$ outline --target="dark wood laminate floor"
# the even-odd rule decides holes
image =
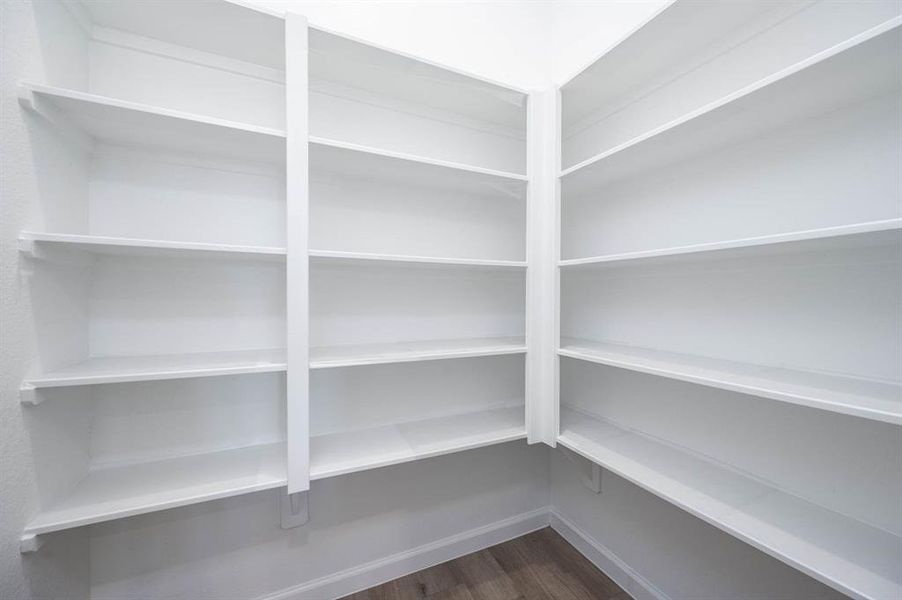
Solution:
[[[551,528],[546,528],[512,540],[412,574],[346,597],[345,600],[630,600],[629,596]]]

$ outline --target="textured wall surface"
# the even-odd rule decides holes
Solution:
[[[19,537],[25,523],[36,509],[36,479],[32,463],[32,449],[25,425],[28,409],[18,402],[18,388],[33,354],[33,326],[27,290],[27,269],[21,269],[16,240],[21,229],[34,226],[41,216],[33,214],[34,199],[38,192],[30,141],[17,98],[17,82],[24,79],[37,80],[44,75],[44,58],[49,49],[39,43],[38,26],[56,26],[45,13],[46,3],[0,1],[0,20],[2,47],[0,54],[0,184],[0,370],[0,596],[3,600],[87,598],[89,591],[89,558],[86,531],[78,531],[57,536],[43,552],[24,556],[18,552]]]

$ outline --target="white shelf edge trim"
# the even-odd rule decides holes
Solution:
[[[855,224],[738,239],[721,242],[717,242],[625,253],[583,258],[561,260],[558,265],[563,268],[587,265],[622,262],[645,259],[698,254],[737,249],[763,247],[789,243],[831,239],[854,235],[894,231],[902,231],[902,218],[896,218]]]
[[[329,139],[310,136],[309,144],[357,152],[434,166],[492,176],[504,179],[523,182],[528,181],[528,177],[524,175],[475,166],[408,154]]]
[[[166,380],[261,373],[281,372],[286,370],[285,349],[266,349],[264,350],[231,351],[208,353],[123,357],[94,357],[70,366],[40,374],[26,380],[22,388],[28,387],[33,390],[59,387]]]
[[[45,245],[58,246],[83,250],[89,252],[108,254],[125,253],[129,251],[143,251],[150,255],[156,250],[166,253],[171,251],[175,252],[270,256],[275,258],[284,257],[286,253],[285,248],[275,247],[253,246],[191,242],[181,242],[151,239],[127,238],[77,234],[43,233],[24,231],[19,236],[19,250],[36,258],[42,258],[40,247]]]
[[[475,340],[452,340],[354,346],[328,346],[311,348],[310,369],[317,369],[386,364],[479,357],[525,354],[527,350],[524,340],[509,338],[486,338]]]
[[[584,361],[711,387],[856,417],[902,425],[902,384],[865,380],[756,365],[667,353],[615,344],[599,344],[584,340],[564,339],[557,355]],[[891,395],[895,390],[895,398],[876,398],[846,390],[833,390],[817,385],[826,383],[829,377],[849,387],[874,385],[885,386]],[[795,381],[779,378],[779,372],[785,373]],[[812,383],[799,383],[808,377]]]
[[[483,259],[451,258],[419,256],[352,252],[321,250],[310,250],[309,255],[311,259],[324,262],[333,261],[360,262],[376,262],[417,263],[439,265],[508,268],[525,268],[528,264],[524,261],[493,260]]]
[[[699,118],[713,111],[806,69],[902,25],[902,15],[886,21],[862,33],[773,74],[673,120],[561,171],[559,177],[564,178],[583,169],[686,123]]]

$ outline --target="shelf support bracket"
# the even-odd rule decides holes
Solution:
[[[42,546],[44,542],[43,536],[36,534],[24,534],[20,537],[19,546],[19,551],[23,554],[37,552]]]
[[[568,460],[579,468],[581,481],[584,486],[595,494],[600,494],[602,490],[601,484],[603,468],[596,463],[566,448],[559,446]]]
[[[79,149],[92,154],[95,149],[94,139],[77,126],[70,122],[55,109],[39,98],[33,89],[24,83],[19,83],[17,91],[19,104],[27,111],[44,119],[61,135],[63,139],[72,144]]]
[[[19,389],[19,396],[20,402],[24,404],[37,405],[41,403],[44,399],[40,393],[38,393],[37,389],[34,385],[27,383],[23,383]]]
[[[289,494],[283,492],[280,496],[280,503],[281,529],[289,529],[298,527],[307,523],[309,518],[308,491]]]

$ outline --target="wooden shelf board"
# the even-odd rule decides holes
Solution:
[[[52,119],[61,114],[93,138],[117,144],[197,153],[270,163],[285,164],[285,131],[277,130],[117,99],[90,93],[44,85],[23,83],[19,92],[32,109]]]
[[[819,252],[899,244],[902,240],[902,218],[862,223],[710,243],[583,258],[561,260],[559,264],[561,268],[578,267],[601,267],[666,264],[678,261],[715,260],[767,256],[789,252]]]
[[[526,353],[525,339],[516,337],[480,338],[418,341],[376,344],[325,346],[311,348],[310,368],[315,369],[421,361],[516,354]]]
[[[163,380],[286,371],[285,349],[264,349],[202,353],[145,356],[93,357],[79,363],[30,378],[25,383],[36,388],[47,388],[71,386]]]
[[[25,528],[24,535],[46,533],[258,491],[286,485],[285,465],[285,447],[282,442],[130,465],[104,468],[91,471],[62,499],[38,514]]]
[[[523,405],[448,416],[345,432],[315,436],[310,439],[310,479],[319,479],[407,462],[525,438],[525,414]]]
[[[898,90],[902,82],[897,54],[902,34],[902,17],[897,17],[852,38],[694,111],[561,171],[565,196],[580,196],[615,180],[679,161],[735,141],[742,140],[805,118],[826,113],[886,93]]]
[[[284,248],[205,243],[183,242],[74,234],[23,232],[19,239],[21,249],[39,258],[43,257],[52,258],[52,255],[43,255],[45,251],[59,250],[65,255],[74,251],[84,252],[97,255],[110,255],[187,258],[221,258],[284,261],[287,252]]]
[[[524,261],[493,260],[459,258],[451,258],[420,256],[384,254],[320,250],[309,250],[309,256],[314,260],[320,262],[333,262],[349,264],[397,263],[404,264],[410,264],[414,263],[424,265],[445,266],[502,268],[525,269],[528,264]]]
[[[558,355],[576,359],[770,399],[837,413],[902,425],[902,383],[896,383],[750,364],[624,345],[563,338]]]
[[[584,413],[562,406],[560,444],[730,534],[850,596],[875,599],[897,597],[902,593],[902,538],[826,509],[679,448],[622,428]]]

